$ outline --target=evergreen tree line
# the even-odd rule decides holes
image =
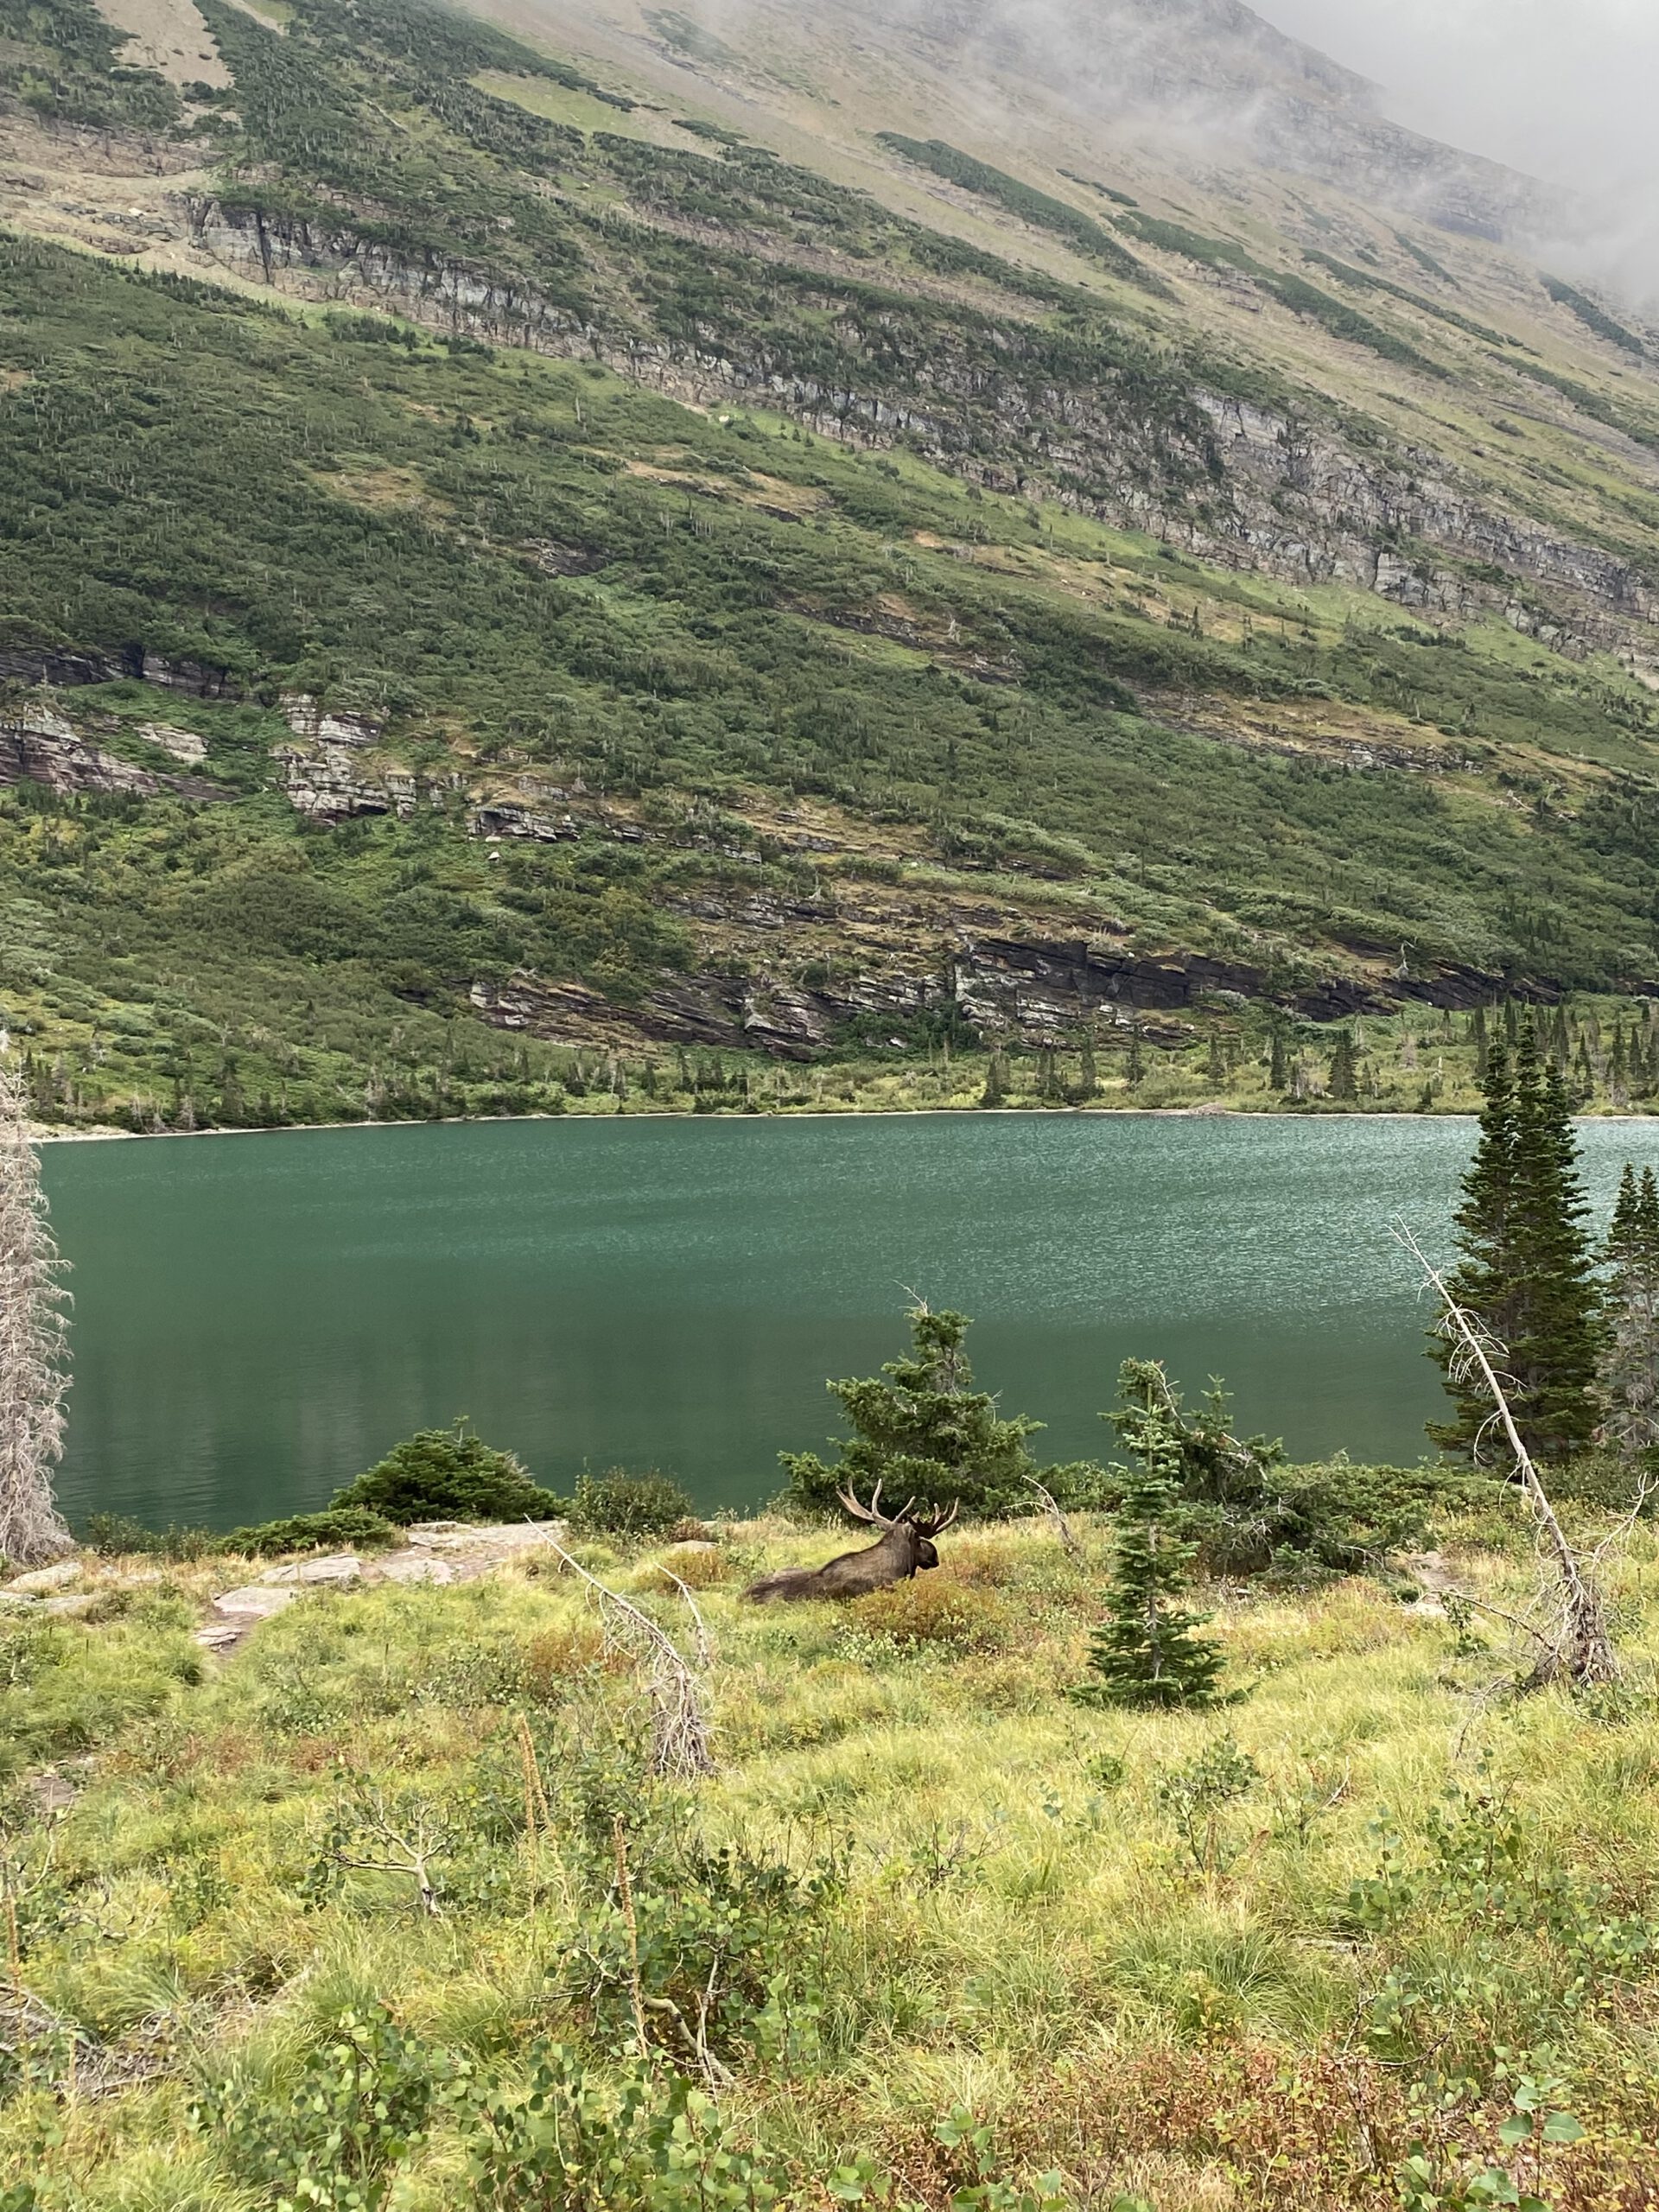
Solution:
[[[1535,1016],[1506,1021],[1495,1035],[1478,1027],[1483,1099],[1478,1139],[1455,1221],[1461,1262],[1449,1280],[1452,1294],[1494,1343],[1516,1427],[1534,1459],[1560,1463],[1598,1446],[1635,1459],[1659,1446],[1659,1187],[1651,1171],[1625,1166],[1610,1234],[1599,1249],[1592,1237],[1580,1165],[1562,1019],[1558,1009],[1543,1035]],[[1428,1432],[1443,1450],[1478,1460],[1494,1409],[1482,1387],[1455,1372],[1451,1342],[1437,1331],[1429,1346],[1444,1375],[1453,1412]],[[1628,1067],[1621,1025],[1614,1046]]]

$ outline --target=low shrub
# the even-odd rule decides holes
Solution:
[[[631,1673],[634,1662],[626,1651],[608,1643],[600,1624],[588,1617],[553,1626],[530,1637],[524,1649],[524,1675],[528,1694],[538,1702],[552,1702],[562,1697],[572,1681],[594,1672],[620,1675]]]
[[[1609,1452],[1586,1454],[1546,1470],[1545,1479],[1552,1497],[1558,1502],[1569,1501],[1586,1508],[1623,1514],[1639,1511],[1644,1519],[1659,1516],[1659,1467],[1653,1464],[1659,1454],[1649,1453],[1631,1460]]]
[[[655,1470],[634,1474],[616,1466],[595,1477],[585,1472],[578,1479],[575,1497],[568,1510],[570,1527],[579,1534],[639,1538],[665,1535],[693,1514],[693,1500],[676,1481]]]
[[[205,2083],[188,2114],[194,2126],[213,2141],[226,2165],[268,2202],[304,2202],[337,2212],[374,2212],[384,2203],[404,2154],[420,2140],[438,2094],[441,2065],[377,2004],[360,2014],[345,2011],[329,2024],[329,2033],[305,2057],[294,2081],[279,2089],[236,2076]]]
[[[677,1582],[693,1589],[711,1587],[728,1580],[732,1573],[732,1561],[719,1548],[705,1541],[676,1542],[657,1560],[642,1568],[637,1586],[672,1592]]]
[[[1003,1605],[982,1589],[969,1589],[935,1571],[861,1597],[846,1608],[848,1622],[857,1632],[889,1639],[899,1650],[925,1647],[959,1652],[997,1649],[1004,1641],[1007,1618]]]
[[[79,1537],[86,1548],[101,1556],[149,1555],[175,1561],[190,1561],[204,1557],[222,1547],[225,1540],[206,1528],[171,1527],[162,1531],[151,1530],[129,1516],[108,1513],[89,1515],[82,1525]]]
[[[234,1529],[219,1541],[225,1550],[255,1556],[270,1556],[307,1549],[350,1551],[384,1549],[400,1541],[400,1531],[393,1522],[378,1514],[358,1507],[328,1509]]]
[[[489,1521],[539,1521],[557,1517],[562,1501],[536,1484],[512,1454],[491,1448],[458,1423],[454,1429],[421,1432],[396,1446],[380,1463],[334,1495],[330,1510],[360,1509],[401,1526],[428,1520]]]

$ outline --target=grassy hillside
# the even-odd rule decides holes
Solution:
[[[1648,383],[1609,397],[1599,372],[1431,299],[1395,232],[1411,284],[1266,239],[1221,241],[1084,184],[1089,214],[945,143],[888,134],[893,162],[931,167],[986,210],[984,245],[462,17],[398,0],[255,14],[206,0],[216,84],[130,67],[77,0],[17,11],[0,71],[15,137],[105,198],[135,190],[227,289],[191,279],[153,224],[129,263],[56,244],[53,171],[30,236],[0,244],[1,871],[0,1007],[30,1052],[42,1116],[156,1127],[554,1108],[970,1103],[992,1091],[1158,1103],[1306,1101],[1353,1016],[1392,1026],[1370,1103],[1466,1103],[1475,1004],[1579,995],[1563,1042],[1602,1104],[1646,1095],[1603,1044],[1656,970],[1654,726],[1637,605],[1649,556]],[[1419,470],[1394,372],[1455,376],[1477,410],[1548,391],[1506,447],[1455,437],[1459,500],[1498,500],[1511,569],[1254,478],[1216,432],[1217,408],[1286,423],[1376,474],[1366,498]],[[1254,354],[1191,289],[1206,261],[1268,302]],[[1281,529],[1326,535],[1315,573],[1224,565]],[[1439,601],[1396,605],[1346,569],[1355,531]],[[1404,363],[1372,338],[1409,309]],[[1378,378],[1374,416],[1352,404],[1358,362]]]
[[[841,2203],[1001,2208],[1463,2207],[1526,2199],[1567,2212],[1649,2203],[1659,2100],[1654,2058],[1656,1728],[1645,1687],[1592,1704],[1482,1696],[1503,1665],[1488,1630],[1372,1581],[1212,1592],[1236,1704],[1213,1714],[1114,1715],[1068,1702],[1101,1602],[1105,1530],[1084,1521],[1076,1562],[1038,1525],[951,1531],[938,1572],[850,1606],[745,1611],[734,1593],[756,1569],[828,1555],[836,1539],[763,1521],[723,1528],[716,1548],[671,1553],[709,1624],[717,1774],[691,1788],[645,1781],[639,1679],[573,1585],[538,1555],[462,1586],[384,1586],[304,1597],[219,1666],[190,1641],[205,1594],[252,1572],[247,1560],[91,1562],[80,1618],[0,1620],[8,1766],[4,1840],[14,1987],[0,2052],[0,2171],[17,2212],[226,2212],[269,2205],[722,2208]],[[1437,1572],[1502,1608],[1524,1601],[1532,1565],[1502,1502],[1439,1527]],[[1641,1685],[1654,1659],[1653,1541],[1644,1528],[1617,1565],[1623,1644]],[[591,1544],[578,1555],[677,1634],[688,1620],[653,1552]]]

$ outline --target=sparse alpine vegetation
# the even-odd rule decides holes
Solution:
[[[206,0],[218,82],[168,83],[121,54],[84,0],[47,0],[9,16],[0,102],[45,160],[84,161],[86,130],[156,175],[153,267],[122,266],[23,234],[1,241],[0,1001],[42,1121],[171,1129],[464,1114],[1020,1104],[1466,1107],[1474,1100],[1471,1009],[1567,995],[1592,1105],[1646,1095],[1600,1039],[1640,1035],[1656,969],[1653,731],[1639,616],[1651,564],[1651,496],[1603,436],[1659,439],[1650,394],[1506,329],[1493,303],[1393,229],[1334,254],[1055,173],[1052,192],[947,142],[872,131],[872,153],[971,202],[974,235],[928,225],[695,114],[668,122],[593,71],[420,0],[302,0],[281,19]],[[1434,458],[1423,396],[1452,378],[1487,416]],[[1274,321],[1269,347],[1214,321],[1216,286],[1243,288]],[[1603,476],[1592,494],[1574,439],[1588,417]],[[1556,289],[1587,345],[1620,346]]]

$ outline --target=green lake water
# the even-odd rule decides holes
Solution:
[[[1426,1314],[1388,1225],[1399,1214],[1442,1250],[1473,1125],[1455,1120],[963,1116],[895,1118],[569,1121],[306,1132],[47,1147],[45,1179],[74,1296],[75,1376],[62,1493],[67,1510],[226,1526],[315,1506],[409,1431],[463,1415],[556,1488],[587,1465],[658,1465],[678,1475],[705,1508],[759,1501],[776,1488],[778,1451],[819,1446],[836,1427],[824,1377],[870,1371],[900,1348],[908,1292],[971,1313],[976,1368],[1005,1407],[1044,1419],[1043,1457],[1100,1454],[1118,1360],[1130,1353],[1164,1357],[1191,1393],[1224,1374],[1243,1427],[1283,1433],[1295,1454],[1415,1459],[1440,1393],[1421,1344]],[[1659,1124],[1595,1122],[1582,1127],[1592,1195],[1605,1213],[1625,1157],[1659,1166]]]

